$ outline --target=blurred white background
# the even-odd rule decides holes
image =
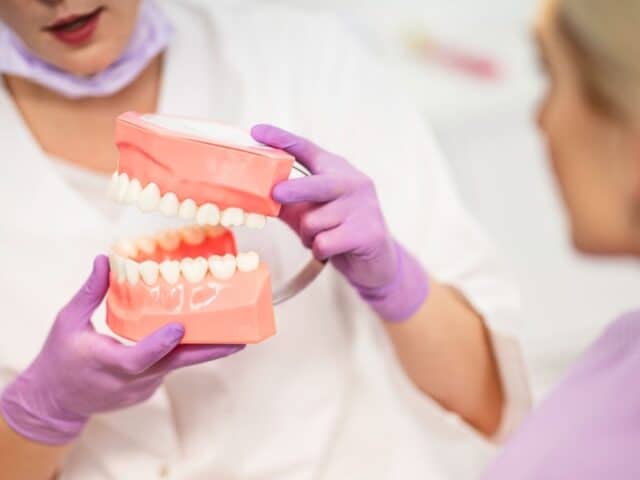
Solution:
[[[298,8],[318,9],[338,14],[388,66],[397,78],[399,88],[405,88],[439,137],[467,206],[491,234],[511,266],[521,287],[523,299],[523,339],[537,395],[544,393],[612,318],[636,305],[636,264],[627,261],[605,262],[582,258],[573,253],[566,235],[565,219],[546,165],[545,152],[533,122],[536,102],[545,86],[538,72],[531,37],[531,25],[537,6],[537,0],[492,0],[486,3],[475,0],[225,0],[234,3],[268,2],[289,4]],[[416,31],[457,50],[496,62],[501,72],[499,79],[483,79],[417,55],[408,48],[407,33]]]

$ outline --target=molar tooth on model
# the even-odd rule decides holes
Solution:
[[[188,198],[183,201],[180,206],[178,215],[181,219],[186,220],[192,220],[195,218],[197,211],[197,206],[194,200]]]
[[[153,255],[156,249],[156,240],[150,237],[142,237],[137,239],[135,243],[139,250],[140,251],[147,255]]]
[[[259,255],[255,252],[249,252],[245,253],[239,253],[237,257],[237,262],[238,270],[246,273],[254,271],[259,268]]]
[[[178,198],[175,193],[171,192],[167,192],[162,198],[159,205],[159,209],[162,214],[168,217],[176,216],[178,213],[180,205]]]
[[[196,215],[196,222],[200,225],[217,225],[220,221],[220,213],[219,208],[215,205],[210,203],[206,203],[198,208]]]
[[[173,230],[168,231],[164,232],[157,236],[156,241],[161,247],[164,251],[170,252],[175,250],[179,247],[181,240],[181,236],[180,232]]]
[[[138,254],[138,248],[135,243],[131,241],[126,239],[122,239],[115,245],[114,249],[117,254],[126,258],[135,258]]]
[[[214,239],[219,237],[228,231],[225,228],[221,226],[216,226],[208,225],[203,228],[205,232],[208,237]]]
[[[140,183],[137,179],[133,178],[130,182],[125,196],[124,203],[129,204],[135,204],[138,200],[142,191],[142,187]]]
[[[185,243],[192,246],[200,245],[204,242],[206,238],[206,234],[204,230],[198,226],[192,226],[186,227],[181,230],[182,237]]]
[[[118,188],[116,196],[117,201],[121,203],[125,200],[128,189],[129,183],[129,176],[125,173],[121,173],[118,179]]]
[[[240,208],[235,207],[231,207],[226,209],[222,214],[221,221],[220,223],[225,227],[230,227],[239,226],[243,225],[244,221],[244,211]]]
[[[159,266],[157,262],[151,261],[146,261],[141,263],[139,268],[141,276],[146,285],[151,286],[155,285],[159,277]]]
[[[165,281],[170,284],[173,285],[177,283],[179,279],[181,271],[181,267],[180,262],[176,261],[163,261],[159,267],[160,273]]]
[[[211,273],[215,278],[222,280],[229,280],[234,276],[237,266],[235,257],[232,255],[219,256],[216,255],[209,257],[208,262]]]
[[[150,212],[156,209],[160,200],[160,192],[159,188],[156,184],[152,182],[147,185],[141,193],[138,200],[138,206],[142,212]]]
[[[138,283],[140,275],[139,268],[139,264],[131,259],[127,259],[125,262],[125,271],[127,280],[130,285],[134,286]]]
[[[180,263],[181,270],[182,274],[189,282],[194,283],[198,283],[202,281],[205,277],[207,272],[207,266],[206,261],[204,264],[196,259],[190,258],[184,258]]]
[[[253,213],[247,213],[245,220],[245,224],[248,228],[255,229],[263,229],[266,225],[266,218],[264,215]]]

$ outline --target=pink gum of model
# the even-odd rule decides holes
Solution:
[[[158,185],[161,195],[172,191],[181,200],[190,198],[198,205],[213,203],[223,209],[233,207],[269,216],[278,216],[280,206],[270,198],[273,185],[289,178],[294,161],[293,157],[285,152],[267,147],[238,145],[213,140],[204,136],[180,133],[146,122],[143,116],[129,112],[117,119],[116,144],[120,152],[118,171],[139,180],[143,187],[152,182]],[[107,305],[107,322],[111,329],[122,337],[137,341],[168,323],[177,322],[184,324],[186,333],[182,343],[197,344],[248,344],[261,342],[276,333],[269,269],[261,263],[257,270],[249,272],[236,272],[231,279],[221,280],[208,272],[202,281],[192,284],[181,275],[175,283],[169,283],[161,275],[153,285],[140,281],[132,285],[112,270]],[[158,246],[152,254],[139,253],[129,260],[140,262],[179,261],[184,258],[207,258],[212,255],[237,254],[232,231],[219,227],[209,227],[206,240],[195,246],[182,242],[174,249],[167,251]]]

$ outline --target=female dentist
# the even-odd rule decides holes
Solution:
[[[582,252],[598,255],[637,257],[640,253],[639,219],[640,187],[640,49],[637,39],[640,11],[640,1],[613,2],[609,0],[544,0],[537,30],[541,58],[550,78],[550,88],[539,117],[540,126],[548,142],[551,160],[569,215],[574,244]],[[638,414],[640,407],[640,313],[635,310],[616,319],[577,363],[549,397],[515,435],[486,476],[486,480],[562,480],[567,479],[598,480],[602,479],[633,480],[640,478],[640,418]]]
[[[5,0],[0,5],[0,68],[5,78],[0,94],[0,145],[4,166],[0,181],[1,284],[6,330],[0,337],[0,412],[0,470],[12,480],[76,479],[171,478],[178,479],[243,478],[472,478],[485,462],[495,443],[516,423],[530,404],[513,324],[518,300],[502,273],[491,246],[460,205],[439,152],[418,117],[353,40],[329,19],[276,8],[255,6],[238,10],[171,0],[159,6],[150,1],[84,0]],[[273,340],[223,359],[241,347],[175,347],[183,333],[180,325],[171,325],[130,348],[100,334],[102,314],[91,316],[105,294],[108,267],[100,256],[84,288],[55,316],[85,273],[89,260],[139,216],[110,206],[103,194],[118,157],[112,141],[114,118],[126,110],[171,113],[249,127],[263,119],[311,138],[315,143],[265,124],[251,130],[256,140],[288,150],[316,174],[308,180],[282,183],[273,195],[286,205],[282,216],[317,257],[330,260],[333,266],[306,291],[278,309],[279,333]],[[291,236],[272,239],[284,258],[295,247]]]

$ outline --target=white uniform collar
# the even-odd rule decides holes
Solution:
[[[3,197],[11,201],[0,203],[0,214],[6,223],[22,230],[47,235],[55,232],[64,236],[71,231],[79,233],[102,230],[105,221],[74,191],[67,186],[61,176],[57,174],[46,155],[36,142],[18,111],[6,88],[0,87],[0,130],[3,134],[0,141],[0,150],[3,156],[2,163],[3,170],[0,176],[0,187],[3,192]]]

